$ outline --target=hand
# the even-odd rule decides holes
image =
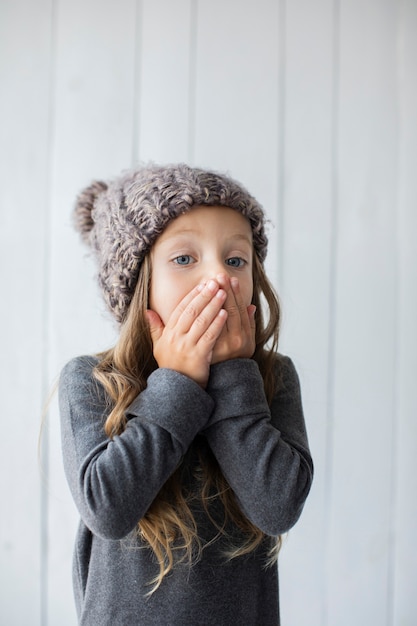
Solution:
[[[256,307],[253,305],[246,306],[243,301],[241,296],[238,278],[221,274],[216,277],[219,284],[226,292],[227,296],[224,306],[227,312],[227,320],[214,347],[212,359],[212,364],[235,358],[249,358],[253,356],[256,347],[255,336],[255,316]]]
[[[157,312],[150,310],[146,311],[153,345],[153,353],[159,367],[172,369],[188,376],[204,388],[207,383],[215,344],[221,334],[227,318],[227,311],[222,308],[227,296],[225,290],[221,288],[218,282],[211,280],[204,285],[200,285],[193,289],[176,307],[169,318],[165,327]]]

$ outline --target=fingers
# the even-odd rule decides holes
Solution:
[[[224,307],[227,313],[227,321],[216,343],[213,354],[212,363],[214,363],[233,358],[238,358],[251,357],[255,349],[255,315],[256,307],[252,304],[248,306],[244,301],[241,292],[238,278],[225,275],[218,275],[217,279],[222,287],[226,292],[227,296]]]
[[[190,333],[196,340],[206,332],[211,324],[215,321],[222,308],[227,296],[225,290],[220,288],[218,283],[213,280],[209,280],[207,284],[199,285],[186,296],[178,305],[168,321],[167,328],[177,328],[179,332],[186,333]],[[223,313],[221,314],[222,326],[224,323]]]
[[[227,317],[227,312],[222,308],[210,324],[207,327],[199,337],[197,341],[200,345],[204,344],[210,353],[210,362],[211,360],[211,355],[214,348],[216,342],[220,336],[224,328]]]
[[[247,308],[247,312],[248,314],[250,327],[253,332],[255,332],[256,328],[256,322],[255,320],[256,306],[252,304]]]
[[[227,296],[224,306],[228,314],[227,325],[227,331],[233,333],[242,331],[246,333],[250,331],[250,324],[247,307],[243,301],[240,289],[239,281],[237,277],[229,277],[221,274],[217,277],[222,288],[226,290]]]
[[[214,347],[223,329],[228,313],[222,308],[227,296],[225,290],[221,289],[216,281],[211,280],[206,284],[198,286],[185,296],[170,316],[165,327],[158,314],[154,311],[148,310],[146,314],[152,339],[154,357],[159,367],[172,369],[188,376],[204,387],[207,383]]]
[[[160,337],[164,329],[164,326],[158,314],[154,311],[150,309],[146,311],[146,317],[151,335],[153,341],[157,341]]]
[[[248,358],[252,356],[255,348],[255,322],[254,315],[256,308],[253,304],[248,306],[243,300],[238,278],[219,273],[217,277],[199,285],[190,291],[175,308],[167,321],[166,326],[155,311],[147,310],[147,317],[153,344],[154,356],[159,366],[173,369],[190,377],[204,387],[208,381],[210,364],[234,358]]]

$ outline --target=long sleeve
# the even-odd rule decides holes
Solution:
[[[228,361],[213,366],[207,390],[214,400],[215,408],[204,431],[210,446],[245,515],[257,526],[267,534],[272,535],[282,534],[294,525],[300,515],[312,482],[313,466],[309,450],[302,408],[298,377],[290,358],[279,356],[282,382],[269,409],[263,388],[263,382],[257,365],[253,360],[243,359]]]
[[[59,387],[62,441],[64,466],[70,489],[83,521],[90,530],[102,538],[117,539],[126,536],[136,525],[146,512],[159,490],[176,468],[197,433],[207,423],[213,408],[213,402],[209,395],[190,379],[171,370],[163,369],[156,370],[149,378],[147,387],[134,401],[127,411],[128,423],[124,432],[110,440],[104,432],[104,425],[109,409],[103,389],[94,378],[92,372],[97,360],[92,357],[79,357],[69,362],[61,373]]]

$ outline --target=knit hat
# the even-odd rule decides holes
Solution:
[[[190,167],[184,164],[165,166],[150,165],[126,172],[119,177],[107,183],[99,181],[94,182],[78,195],[74,213],[76,229],[80,232],[83,239],[92,249],[98,261],[98,279],[107,305],[118,322],[124,321],[135,289],[141,264],[157,238],[172,220],[188,211],[196,205],[232,207],[249,220],[252,228],[254,249],[261,262],[266,258],[267,240],[264,227],[265,217],[262,207],[240,184],[225,175]]]

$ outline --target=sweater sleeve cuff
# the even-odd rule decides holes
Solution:
[[[181,443],[186,449],[200,430],[204,428],[210,416],[214,406],[212,398],[196,383],[188,377],[170,369],[161,368],[156,370],[149,376],[146,389],[137,396],[127,410],[128,419],[133,417],[151,422],[166,430]]]
[[[208,422],[207,427],[225,419],[239,416],[243,414],[247,415],[262,414],[269,410],[264,391],[263,380],[256,362],[251,359],[236,359],[212,365],[207,391],[214,400],[215,407]]]

